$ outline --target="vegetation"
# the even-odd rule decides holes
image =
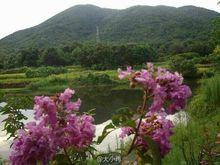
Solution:
[[[217,141],[217,134],[220,132],[219,125],[220,112],[219,114],[220,107],[219,103],[220,83],[219,84],[220,79],[219,75],[215,77],[208,79],[203,80],[202,83],[203,84],[200,89],[198,89],[197,94],[193,99],[187,109],[189,115],[189,119],[187,125],[182,124],[178,125],[175,129],[175,134],[172,138],[172,143],[175,147],[165,159],[164,164],[178,163],[179,164],[199,164],[200,162],[204,162],[208,164],[218,164],[220,161],[219,153],[220,149],[220,145]]]
[[[81,85],[96,85],[103,84],[101,85],[106,84],[113,84],[116,82],[112,80],[111,80],[110,76],[106,74],[95,74],[89,73],[89,74],[85,76],[86,75],[81,75],[80,77],[75,80],[75,82]]]
[[[95,152],[91,146],[94,133],[92,116],[83,118],[87,115],[93,115],[92,111],[86,112],[81,115],[78,111],[82,101],[72,102],[69,97],[75,92],[69,89],[59,95],[60,91],[70,87],[82,91],[82,95],[88,99],[84,108],[90,107],[90,102],[97,103],[97,98],[107,96],[107,101],[102,101],[101,107],[108,106],[114,110],[117,103],[124,104],[124,99],[117,99],[116,103],[109,99],[110,92],[128,89],[125,85],[126,80],[120,81],[118,80],[130,75],[130,83],[131,87],[139,86],[138,90],[144,89],[144,98],[143,105],[138,107],[136,112],[128,108],[122,108],[110,115],[106,111],[95,115],[112,117],[112,123],[106,126],[101,136],[97,138],[96,144],[100,144],[105,137],[116,127],[123,127],[121,136],[134,135],[133,141],[129,142],[118,153],[125,162],[135,159],[140,162],[186,165],[203,164],[218,164],[220,160],[219,155],[220,148],[217,136],[219,130],[220,106],[220,24],[219,13],[205,9],[191,6],[176,8],[164,6],[151,7],[147,6],[137,6],[122,10],[104,9],[89,5],[84,5],[71,8],[57,15],[38,26],[14,33],[0,41],[0,101],[8,102],[4,108],[0,107],[0,114],[9,115],[4,124],[4,128],[10,137],[19,137],[25,139],[21,134],[17,134],[17,130],[25,128],[23,121],[27,119],[22,113],[23,109],[32,108],[34,95],[55,95],[51,97],[41,97],[34,99],[38,113],[34,114],[46,121],[39,125],[26,125],[25,131],[29,130],[32,134],[25,133],[26,136],[33,136],[46,138],[45,143],[49,142],[53,143],[56,149],[47,147],[41,151],[45,152],[49,150],[54,154],[42,154],[38,156],[48,161],[54,158],[52,164],[78,161],[87,164],[97,164],[98,156],[94,157]],[[174,134],[170,139],[172,125],[163,117],[158,120],[157,116],[144,112],[147,104],[151,112],[157,112],[164,106],[167,113],[172,114],[178,110],[185,108],[188,120],[184,123],[179,122],[173,130]],[[89,141],[85,148],[81,146],[77,149],[80,140],[85,138],[71,139],[76,136],[69,136],[73,128],[69,127],[73,116],[77,117],[81,122],[74,122],[74,125],[83,130],[84,124],[88,124],[90,129],[77,135],[84,135],[90,132]],[[191,93],[187,86],[182,85],[182,77],[175,73],[175,70],[182,74],[188,85],[193,85],[187,80],[199,82],[187,107],[185,107],[187,99]],[[63,139],[50,132],[63,131],[64,126],[68,131],[59,135],[67,135],[72,143],[67,146],[63,143],[57,144]],[[146,70],[140,70],[146,66],[146,60],[155,62],[154,68],[149,63]],[[93,88],[97,88],[95,98],[90,97]],[[154,72],[158,65],[168,69]],[[52,122],[57,114],[56,124],[60,127],[55,128]],[[55,116],[52,114],[56,108],[60,110]],[[87,155],[91,154],[94,160],[88,159]],[[19,162],[15,154],[13,162]],[[0,155],[0,163],[5,162]],[[16,144],[14,150],[21,151],[16,149],[20,144]],[[122,68],[130,65],[126,71]],[[141,71],[134,73],[134,68]],[[127,97],[135,100],[136,96]],[[116,72],[117,67],[122,69],[118,69],[119,77]],[[104,90],[111,87],[114,90]],[[42,102],[49,106],[42,106]],[[161,130],[163,125],[167,129]],[[32,159],[35,155],[28,155]],[[134,103],[129,101],[129,106]],[[159,137],[163,137],[163,143]],[[149,124],[152,129],[148,130]],[[67,110],[62,113],[63,109]]]
[[[197,77],[197,70],[196,63],[198,60],[198,56],[200,56],[196,53],[185,53],[183,54],[179,54],[171,57],[171,61],[170,63],[171,69],[175,71],[175,70],[179,72],[180,73],[182,73],[184,77],[189,78],[193,78]]]
[[[67,71],[67,69],[60,67],[40,67],[36,69],[28,69],[25,73],[26,77],[29,78],[42,77],[46,77],[53,74],[57,74],[66,73]]]
[[[161,52],[169,52],[168,49],[179,48],[186,48],[185,42],[192,43],[194,41],[199,41],[198,45],[203,44],[208,45],[214,28],[212,21],[219,17],[219,13],[202,8],[192,6],[188,6],[177,8],[165,6],[158,6],[154,7],[146,6],[137,6],[121,10],[105,9],[90,5],[79,5],[68,9],[37,26],[17,32],[5,38],[0,41],[0,57],[10,55],[11,63],[14,56],[18,53],[17,50],[26,49],[33,47],[40,48],[65,46],[70,44],[75,41],[90,42],[94,43],[96,40],[96,27],[99,26],[100,36],[100,40],[104,42],[131,43],[146,43],[151,44]],[[29,54],[34,60],[36,56],[37,50],[33,54]],[[33,61],[32,65],[37,64]],[[206,51],[202,52],[206,54]],[[24,62],[25,65],[28,64]]]
[[[72,45],[59,48],[46,48],[39,51],[38,49],[34,48],[21,51],[13,61],[7,61],[11,64],[14,62],[13,67],[25,67],[30,66],[28,67],[45,66],[58,66],[79,65],[96,70],[116,69],[118,67],[123,64],[126,65],[135,65],[145,63],[147,59],[147,61],[155,61],[158,57],[157,53],[152,48],[145,44],[126,44],[120,45],[98,44],[94,45],[90,44],[78,44],[76,43]],[[39,73],[48,71],[53,69],[49,67],[45,69],[39,70]],[[12,67],[13,66],[6,63],[1,66],[4,68]],[[31,74],[30,70],[26,71]],[[31,57],[32,54],[35,57]],[[32,74],[37,74],[36,72]]]

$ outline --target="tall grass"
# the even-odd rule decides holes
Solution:
[[[219,107],[220,105],[220,76],[218,76],[220,75],[216,76],[205,81],[203,85],[203,90],[202,92],[204,97],[204,101],[209,104],[214,105],[212,106]]]
[[[219,132],[220,134],[220,125],[219,127],[220,121],[220,76],[216,76],[202,81],[202,85],[198,91],[198,94],[193,98],[188,107],[186,111],[188,112],[189,116],[189,120],[186,126],[184,125],[178,125],[174,130],[174,134],[171,139],[172,145],[172,149],[169,154],[165,158],[163,164],[168,165],[190,165],[199,164],[201,160],[206,160],[210,164],[216,163],[216,158],[212,155],[207,154],[203,155],[202,154],[206,148],[213,150],[217,147],[215,143],[216,137]]]

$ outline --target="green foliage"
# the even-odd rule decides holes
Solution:
[[[192,100],[188,106],[187,111],[189,115],[189,119],[186,125],[182,124],[178,125],[174,130],[174,134],[172,138],[172,142],[173,146],[174,146],[169,154],[165,158],[163,163],[169,165],[170,163],[183,165],[185,164],[189,165],[194,164],[199,164],[200,162],[205,160],[209,164],[216,164],[219,160],[216,154],[219,154],[219,150],[217,150],[217,146],[219,149],[219,145],[215,143],[217,134],[220,132],[219,124],[220,114],[219,112],[220,108],[219,100],[220,86],[220,76],[214,76],[214,77],[202,81],[201,88],[197,91],[198,93]]]
[[[8,161],[4,159],[0,156],[0,165],[6,165],[10,163]]]
[[[214,41],[218,44],[220,44],[220,39],[219,41],[220,37],[220,18],[219,17],[217,18],[213,21],[214,23],[213,38]]]
[[[126,107],[123,108],[121,108],[116,111],[116,112],[112,117],[112,123],[116,126],[126,126],[135,127],[136,125],[136,123],[130,119],[134,117],[135,111],[130,109]]]
[[[39,49],[52,46],[57,47],[65,45],[67,51],[71,50],[71,47],[66,47],[66,45],[76,41],[84,42],[95,42],[96,30],[97,25],[99,28],[101,42],[132,43],[149,43],[160,49],[159,51],[166,52],[171,48],[174,54],[182,52],[182,49],[186,46],[183,44],[175,44],[176,42],[185,41],[203,41],[207,42],[211,37],[213,29],[212,21],[219,17],[219,13],[205,9],[191,6],[187,6],[178,8],[163,6],[149,7],[151,6],[137,6],[121,10],[105,9],[90,5],[79,5],[66,10],[37,26],[20,31],[6,37],[0,41],[0,56],[7,55],[14,57],[18,50],[35,47]],[[55,53],[49,55],[47,51],[43,58],[47,64],[59,65],[63,64],[62,56],[57,56],[56,51],[49,51]],[[47,59],[51,59],[51,63]],[[60,63],[57,59],[61,59]],[[31,53],[30,56],[35,56]],[[170,44],[172,47],[168,48]],[[217,26],[216,29],[220,29]]]
[[[196,78],[197,76],[197,68],[195,64],[197,63],[195,63],[196,61],[194,57],[193,58],[194,53],[189,53],[185,54],[182,54],[174,56],[171,58],[171,62],[170,63],[171,69],[176,71],[182,74],[184,76],[182,77],[191,78]]]
[[[67,60],[69,59],[64,57],[66,56],[64,56],[62,51],[60,49],[54,48],[47,48],[49,49],[45,49],[40,57],[40,61],[38,62],[42,65],[51,66],[63,66],[68,64]]]
[[[26,67],[22,67],[18,68],[8,69],[0,70],[1,75],[2,74],[10,74],[23,73],[25,72],[30,68]]]
[[[216,109],[216,107],[220,107],[220,76],[216,76],[207,80],[203,83],[203,89],[202,94],[203,92],[204,101],[209,105],[213,105]]]
[[[105,137],[110,133],[116,128],[113,124],[114,123],[109,123],[111,124],[106,125],[102,132],[102,135],[99,136],[96,143],[99,144],[101,144]]]
[[[195,116],[199,118],[207,118],[211,115],[212,116],[218,114],[218,112],[220,109],[220,99],[219,95],[220,91],[220,76],[218,75],[215,76],[204,80],[202,80],[202,85],[201,90],[200,88],[198,92],[199,94],[195,96],[191,103],[189,107],[191,115]]]
[[[151,153],[152,157],[151,161],[149,161],[147,160],[146,162],[144,161],[145,162],[143,163],[152,163],[152,165],[161,165],[161,156],[158,144],[154,141],[148,136],[145,136],[145,140],[147,141],[149,148],[152,154]],[[146,157],[146,155],[141,155],[142,160],[144,160],[145,160]]]
[[[37,49],[30,48],[26,50],[21,50],[18,54],[17,60],[19,65],[24,66],[32,66],[36,67],[38,64],[38,62],[40,53],[41,52]]]
[[[80,75],[80,77],[76,78],[74,81],[78,83],[80,85],[91,85],[106,84],[113,84],[116,82],[112,80],[108,74],[96,74],[90,73],[86,75]]]
[[[4,101],[7,102],[7,105],[3,107],[0,107],[0,113],[1,115],[5,115],[8,117],[2,121],[4,124],[4,129],[7,133],[9,136],[9,138],[17,136],[16,135],[16,131],[24,126],[23,121],[28,119],[27,118],[27,117],[22,114],[22,110],[24,110],[29,107],[32,103],[32,99],[31,101],[30,97],[21,97],[23,96],[15,97],[9,97],[7,96]]]
[[[56,88],[58,84],[59,86],[66,85],[67,85],[68,82],[67,79],[53,76],[49,77],[47,79],[43,79],[39,81],[35,82],[33,82],[27,87],[32,90],[36,90],[43,87],[56,86]]]
[[[85,44],[87,45],[81,45],[83,46],[77,48],[72,52],[72,56],[73,56],[76,62],[75,64],[79,64],[84,67],[90,67],[91,69],[100,70],[110,69],[114,68],[114,69],[124,64],[125,65],[133,65],[145,63],[147,61],[153,61],[157,59],[157,55],[153,49],[147,45],[141,44],[135,44],[113,45],[100,44],[94,45],[89,45]]]
[[[28,69],[25,73],[26,77],[30,78],[41,77],[46,77],[53,74],[57,74],[66,73],[67,71],[67,69],[62,67],[40,67],[36,69]]]
[[[214,67],[215,71],[219,73],[220,71],[220,45],[217,45],[213,52],[209,57],[209,58],[212,63],[214,63],[215,66]]]

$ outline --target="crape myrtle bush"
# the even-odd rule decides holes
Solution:
[[[12,150],[10,156],[11,165],[21,165],[44,164],[77,164],[77,162],[84,162],[90,158],[96,159],[97,157],[94,153],[94,149],[91,144],[100,144],[107,135],[116,128],[121,128],[120,138],[124,139],[127,136],[134,135],[129,148],[125,148],[120,152],[123,163],[135,162],[139,164],[149,163],[152,164],[161,164],[161,159],[171,150],[170,137],[173,133],[172,129],[174,126],[172,122],[165,117],[169,114],[173,114],[185,108],[187,99],[191,96],[191,91],[189,87],[183,84],[183,77],[177,72],[173,73],[165,69],[160,68],[154,69],[153,64],[148,63],[147,68],[140,71],[135,71],[129,66],[125,72],[118,68],[120,80],[129,76],[130,86],[133,88],[137,86],[141,86],[144,94],[142,105],[137,108],[137,111],[127,109],[123,109],[116,114],[112,116],[112,123],[106,126],[100,136],[94,142],[95,130],[94,120],[91,113],[80,114],[79,109],[81,105],[81,100],[73,101],[71,99],[74,94],[74,90],[68,88],[64,92],[51,97],[45,96],[35,96],[34,115],[35,121],[29,122],[21,127],[18,131],[12,145]]]
[[[89,148],[89,147],[92,142],[95,132],[94,120],[92,116],[84,114],[80,115],[78,111],[81,105],[81,101],[79,98],[76,102],[70,101],[75,92],[71,89],[67,89],[62,93],[53,97],[41,96],[35,96],[34,115],[35,121],[29,122],[25,125],[23,129],[18,130],[17,136],[14,140],[12,147],[12,151],[10,157],[12,165],[29,165],[41,163],[44,164],[48,164],[48,162],[54,160],[55,156],[60,157],[64,153],[67,159],[64,159],[71,162],[71,158],[67,153],[81,152],[82,151]],[[61,160],[56,160],[60,163]]]
[[[26,77],[30,78],[39,77],[45,77],[53,74],[57,74],[66,73],[67,71],[67,69],[63,67],[38,67],[40,68],[32,69],[28,69],[25,73]]]

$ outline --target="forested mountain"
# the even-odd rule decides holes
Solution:
[[[98,27],[100,40],[104,43],[136,43],[163,44],[168,42],[191,41],[205,41],[209,40],[212,33],[212,21],[218,17],[220,17],[219,13],[206,9],[192,6],[188,6],[177,8],[165,6],[135,6],[122,10],[106,9],[91,5],[79,5],[70,8],[58,14],[44,22],[34,27],[16,32],[0,40],[0,56],[9,54],[14,55],[20,50],[32,47],[42,48],[54,46],[66,45],[76,41],[79,42],[96,42],[97,27]]]

